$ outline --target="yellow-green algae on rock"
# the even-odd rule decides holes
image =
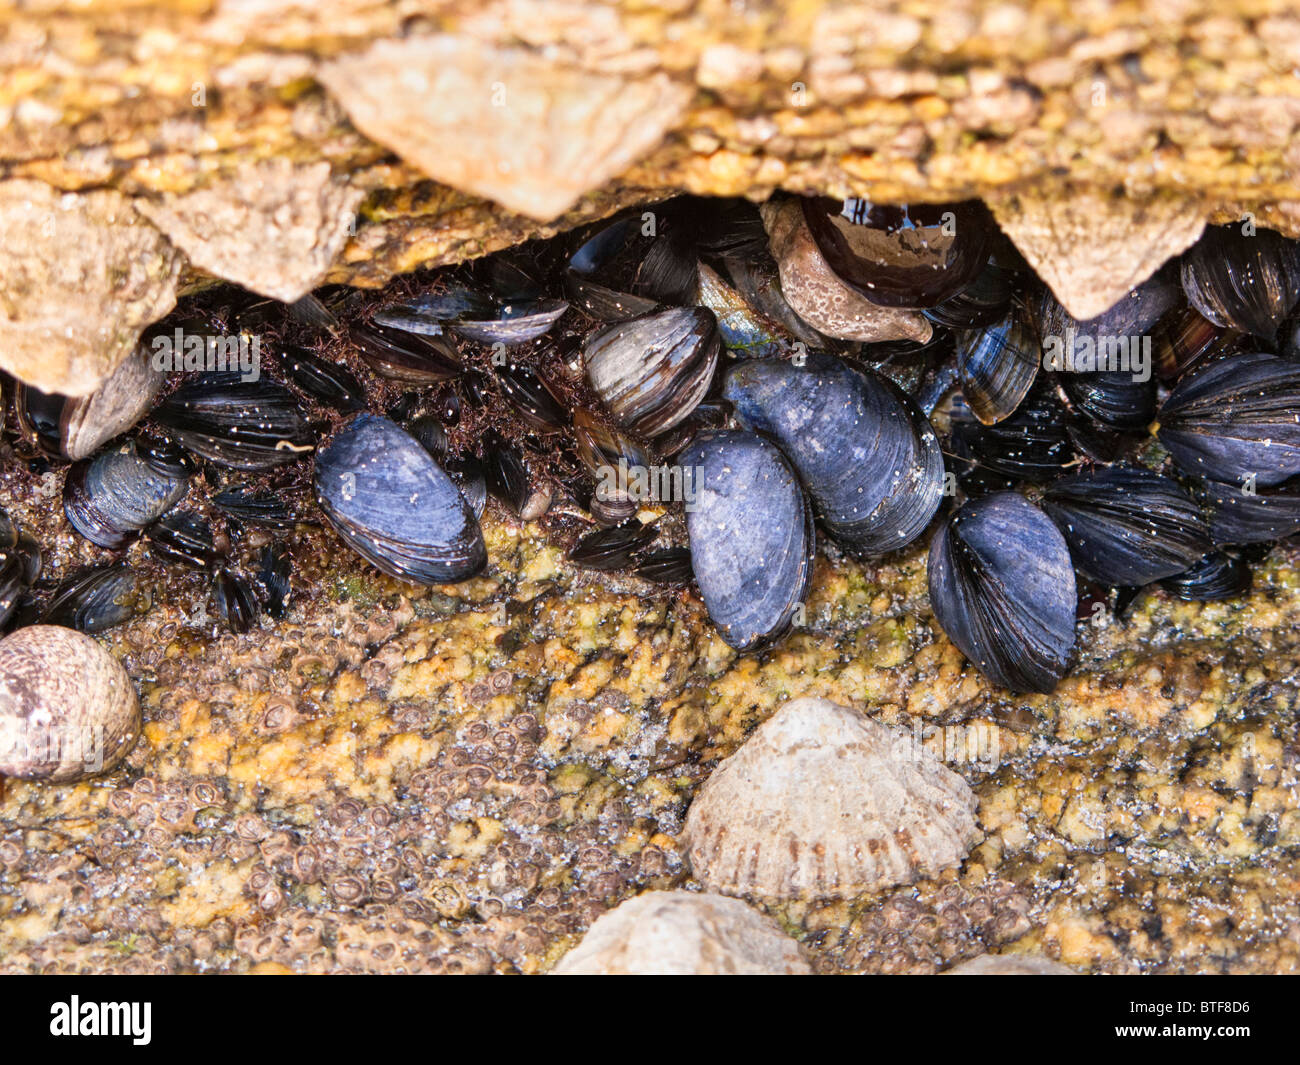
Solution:
[[[1243,601],[1190,605],[1153,593],[1128,620],[1085,629],[1081,665],[1051,696],[1012,697],[989,689],[939,632],[926,605],[923,551],[869,566],[819,558],[805,626],[762,656],[737,657],[717,636],[692,596],[572,569],[536,527],[507,523],[489,513],[487,575],[460,586],[417,590],[378,576],[340,549],[304,577],[314,589],[287,620],[245,636],[208,636],[209,619],[182,612],[183,595],[159,596],[151,613],[106,637],[142,689],[146,734],[123,768],[101,779],[63,788],[10,782],[0,813],[0,967],[8,971],[545,971],[610,907],[640,891],[693,885],[680,837],[686,808],[713,766],[791,696],[825,696],[917,736],[975,789],[980,838],[964,866],[910,887],[833,902],[796,902],[768,909],[822,971],[934,972],[986,952],[1040,954],[1084,972],[1294,971],[1300,953],[1300,745],[1297,741],[1299,554],[1284,546],[1257,569],[1255,591]],[[324,537],[300,554],[327,557],[334,541]]]

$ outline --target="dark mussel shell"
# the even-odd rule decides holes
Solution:
[[[256,587],[272,618],[281,619],[285,616],[291,594],[290,583],[292,564],[288,549],[283,544],[271,543],[264,546],[257,557],[257,567],[254,579]]]
[[[297,520],[282,498],[275,493],[255,490],[250,485],[236,485],[214,494],[210,501],[217,508],[230,516],[248,524],[279,529],[293,528]]]
[[[1259,229],[1247,234],[1239,223],[1222,226],[1207,226],[1202,238],[1181,258],[1181,281],[1189,301],[1203,316],[1218,326],[1234,328],[1272,342],[1277,338],[1278,327],[1300,299],[1300,245],[1269,229]]]
[[[13,614],[19,602],[39,577],[42,564],[40,545],[28,534],[13,523],[4,511],[0,509],[0,625],[5,624]]]
[[[350,413],[364,409],[367,401],[365,390],[360,381],[345,367],[338,363],[328,360],[305,348],[289,345],[284,348],[281,357],[285,372],[291,382],[314,400],[343,413]]]
[[[1002,319],[1009,309],[1016,290],[1018,279],[1016,271],[990,257],[971,282],[944,301],[921,312],[933,323],[957,330],[988,326]]]
[[[243,381],[237,373],[221,372],[198,375],[167,396],[154,412],[154,417],[187,449],[220,466],[244,470],[265,470],[294,461],[314,448],[314,436],[302,409],[290,390],[270,380]]]
[[[884,377],[852,369],[834,357],[814,353],[801,368],[788,362],[762,361],[737,364],[728,371],[724,391],[743,426],[775,440],[813,498],[821,522],[836,540],[854,553],[874,555],[900,549],[920,535],[940,507],[944,485],[944,464],[940,445],[929,423],[906,395]]]
[[[1211,539],[1215,545],[1241,545],[1272,542],[1300,532],[1300,482],[1293,481],[1269,488],[1249,488],[1241,484],[1225,484],[1213,481],[1202,481],[1199,487],[1199,495],[1209,511]]]
[[[1210,530],[1195,500],[1174,480],[1144,468],[1118,466],[1081,473],[1055,482],[1046,492],[1043,506],[1066,539],[1077,569],[1087,577],[1110,586],[1139,586],[1183,572],[1211,550]]]
[[[650,313],[658,306],[654,299],[615,289],[599,282],[597,278],[626,245],[638,221],[636,217],[630,215],[600,228],[580,245],[571,258],[565,276],[566,294],[573,304],[592,316],[606,322],[620,322]]]
[[[963,395],[977,418],[986,425],[994,424],[1011,415],[1029,392],[1037,378],[1039,366],[1039,345],[1033,331],[1017,308],[1013,308],[998,323],[981,330],[968,330],[959,335],[957,367]]]
[[[434,459],[440,463],[446,458],[448,445],[447,435],[441,420],[436,415],[426,414],[413,418],[406,427],[407,431],[420,442]]]
[[[418,385],[438,383],[458,376],[465,369],[452,346],[441,337],[416,335],[405,331],[372,324],[355,323],[348,334],[367,365],[379,375],[392,380]]]
[[[353,417],[317,454],[314,480],[317,499],[332,527],[355,550],[382,571],[400,579],[426,585],[460,581],[476,575],[486,564],[486,547],[476,518],[455,484],[417,440],[388,419],[365,413]]]
[[[684,420],[707,393],[718,359],[719,341],[713,313],[703,308],[676,308],[603,328],[587,339],[584,354],[587,379],[617,425],[641,436],[652,437]]]
[[[212,589],[213,599],[218,615],[234,633],[247,633],[260,618],[261,611],[251,583],[243,575],[224,567],[215,572]]]
[[[726,256],[722,262],[738,295],[766,321],[775,323],[794,340],[803,343],[808,350],[832,349],[836,342],[805,323],[789,304],[781,288],[779,269],[767,248],[765,233],[762,247],[747,256]]]
[[[1252,581],[1250,567],[1242,558],[1220,551],[1213,551],[1195,563],[1188,570],[1159,582],[1160,586],[1177,598],[1190,601],[1208,601],[1234,597],[1249,591]]]
[[[638,577],[657,583],[675,585],[683,585],[692,581],[692,567],[690,550],[685,548],[665,548],[646,554],[633,565],[633,571]]]
[[[1158,438],[1181,468],[1193,475],[1226,483],[1271,487],[1300,473],[1300,365],[1266,353],[1247,353],[1211,362],[1183,377],[1160,409]]]
[[[444,466],[446,472],[457,486],[476,519],[481,519],[486,506],[488,491],[484,463],[475,456],[470,455],[448,460]]]
[[[82,536],[101,547],[116,549],[123,547],[143,529],[169,511],[187,491],[188,476],[159,468],[139,454],[134,440],[74,464],[67,473],[63,494],[64,511],[70,523]]]
[[[654,542],[658,534],[655,528],[634,519],[617,526],[595,530],[581,538],[568,552],[569,560],[584,567],[604,571],[615,571],[627,567],[637,555]]]
[[[189,511],[173,511],[149,528],[146,536],[151,552],[164,561],[182,564],[197,568],[204,568],[215,558],[216,554],[211,526],[206,520]]]
[[[1077,458],[1076,448],[1070,433],[1068,413],[1058,399],[1045,388],[1035,388],[1011,417],[991,426],[981,424],[963,409],[953,414],[952,427],[954,447],[963,462],[956,463],[963,484],[972,495],[1005,489],[1022,482],[1045,484],[1064,474]]]
[[[91,634],[105,631],[132,618],[147,606],[147,598],[139,593],[137,573],[126,561],[81,570],[59,583],[52,593],[40,617],[40,624],[60,625]]]
[[[499,305],[491,316],[480,318],[459,318],[448,323],[449,328],[458,335],[475,343],[512,346],[528,343],[549,331],[570,306],[566,301],[550,299],[516,301]]]
[[[654,464],[652,453],[632,437],[603,423],[590,411],[579,410],[574,413],[573,424],[577,456],[596,481],[589,508],[593,516],[602,524],[619,525],[636,514],[641,501],[634,498],[626,486],[630,481],[619,482],[619,473],[637,469],[649,470]]]
[[[426,336],[441,336],[451,321],[464,317],[470,318],[490,316],[494,311],[495,301],[487,294],[462,286],[454,286],[437,293],[429,293],[406,302],[393,305],[376,312],[371,321],[378,326]]]
[[[1155,367],[1161,380],[1170,384],[1201,364],[1225,356],[1241,353],[1246,336],[1239,331],[1218,326],[1209,321],[1191,306],[1186,307],[1166,317],[1155,331]]]
[[[1134,289],[1103,314],[1087,321],[1076,321],[1050,292],[1044,292],[1039,304],[1038,323],[1045,367],[1054,371],[1074,410],[1107,428],[1123,431],[1144,430],[1155,417],[1156,399],[1153,332],[1159,320],[1177,303],[1178,289],[1163,272]]]
[[[686,509],[693,573],[710,616],[725,641],[738,651],[753,651],[777,639],[788,630],[802,604],[810,582],[815,539],[812,514],[793,469],[775,445],[754,434],[737,430],[701,434],[679,457],[683,468],[692,471],[694,501]]]
[[[569,419],[568,412],[564,404],[542,376],[528,366],[507,366],[497,369],[496,375],[502,394],[522,419],[531,429],[542,433],[553,432],[564,428]]]
[[[1066,542],[1050,519],[1020,495],[1006,491],[967,502],[942,525],[931,543],[928,566],[929,595],[936,619],[949,638],[990,682],[1016,692],[1051,692],[1069,669],[1075,642],[1076,582]]]
[[[533,492],[532,478],[523,454],[519,447],[492,435],[488,437],[483,464],[488,492],[503,503],[515,514],[522,517],[528,509]]]
[[[823,198],[805,198],[802,203],[805,220],[829,266],[837,275],[871,301],[882,306],[905,308],[931,308],[957,295],[973,281],[987,262],[991,240],[996,228],[986,208],[978,200],[954,204],[889,206],[858,199],[840,201]]]

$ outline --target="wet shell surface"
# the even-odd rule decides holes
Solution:
[[[850,897],[931,877],[962,862],[978,835],[974,817],[975,799],[967,784],[906,734],[881,725],[852,710],[819,698],[801,698],[786,704],[713,772],[688,811],[684,836],[695,875],[709,890],[764,899]]]
[[[596,920],[581,941],[552,971],[558,975],[713,975],[736,974],[759,975],[807,975],[812,973],[797,944],[772,920],[738,900],[715,894],[677,890],[648,893],[629,899]]]
[[[141,715],[136,692],[124,668],[112,654],[88,636],[60,626],[36,625],[20,629],[0,641],[0,775],[53,783],[73,782],[110,770],[122,761],[141,734]]]

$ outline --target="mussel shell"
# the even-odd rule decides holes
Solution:
[[[765,234],[762,247],[749,256],[727,256],[723,261],[727,274],[739,296],[767,321],[777,323],[783,332],[804,345],[809,350],[829,349],[836,342],[804,322],[789,304],[781,288],[779,269],[767,248]]]
[[[350,338],[369,367],[380,375],[392,380],[418,385],[434,384],[457,376],[465,369],[451,345],[441,337],[416,335],[406,331],[354,322],[349,333]]]
[[[693,579],[691,557],[689,549],[672,547],[647,553],[633,565],[633,572],[643,579],[657,583],[676,585],[685,585]]]
[[[743,430],[702,433],[680,456],[682,467],[693,471],[694,501],[686,511],[693,574],[711,618],[725,641],[739,651],[752,651],[776,640],[788,630],[806,594],[811,577],[815,538],[812,515],[792,467],[773,443]]]
[[[23,597],[39,577],[42,564],[42,552],[36,540],[12,523],[6,514],[0,511],[0,627],[8,622]]]
[[[888,206],[861,200],[838,201],[827,198],[805,198],[802,202],[804,216],[823,256],[837,275],[871,301],[882,306],[905,308],[932,308],[957,295],[975,279],[987,261],[991,237],[996,230],[988,211],[978,200],[953,204]]]
[[[836,540],[855,553],[873,555],[900,549],[924,532],[944,497],[944,461],[938,440],[929,423],[908,397],[886,379],[866,371],[858,372],[831,356],[813,354],[802,367],[787,362],[761,361],[736,364],[727,372],[724,393],[744,427],[773,438],[796,471],[814,501],[821,522]]]
[[[421,584],[449,583],[473,577],[486,565],[486,549],[476,518],[455,484],[417,440],[389,420],[365,413],[352,417],[317,455],[314,481],[317,499],[332,527],[355,550],[382,571],[400,579]]]
[[[468,340],[483,344],[501,344],[512,346],[528,343],[549,331],[570,306],[566,301],[551,299],[515,301],[501,305],[492,317],[476,318],[459,318],[448,323],[450,330]]]
[[[187,491],[188,478],[160,470],[139,455],[134,441],[128,441],[121,446],[76,463],[70,467],[65,480],[63,499],[65,513],[72,527],[88,540],[102,547],[116,549],[123,547],[142,529],[169,511]]]
[[[719,343],[714,315],[704,308],[676,308],[603,328],[587,339],[583,354],[588,380],[616,424],[638,435],[652,437],[683,421],[705,396],[717,364]]]
[[[267,611],[275,619],[282,619],[286,614],[291,592],[290,584],[292,565],[289,551],[283,544],[271,543],[264,546],[257,557],[257,567],[254,579],[256,587],[266,605]]]
[[[1158,438],[1181,468],[1193,475],[1226,483],[1274,486],[1300,473],[1300,365],[1266,353],[1246,353],[1208,363],[1183,377],[1160,409]]]
[[[1076,580],[1065,541],[1050,519],[1021,496],[1006,491],[967,502],[942,525],[931,543],[928,566],[929,595],[936,620],[951,640],[989,681],[1016,692],[1050,692],[1068,671],[1075,644]]]
[[[924,309],[922,313],[935,324],[958,330],[992,325],[1003,318],[1009,309],[1017,284],[1017,277],[1014,270],[1007,268],[990,258],[971,281],[964,287],[941,303]]]
[[[592,412],[580,409],[574,412],[573,425],[577,456],[592,476],[599,476],[606,468],[619,466],[620,460],[630,467],[650,467],[654,461],[652,452],[633,437],[601,422]]]
[[[289,344],[283,350],[281,358],[286,374],[292,383],[317,402],[344,413],[351,413],[365,408],[367,399],[365,390],[360,381],[344,366],[326,359],[307,349]]]
[[[242,381],[238,373],[222,372],[197,375],[168,396],[154,411],[154,416],[185,448],[220,466],[244,470],[263,470],[293,462],[314,448],[314,435],[299,402],[288,389],[270,380]]]
[[[215,558],[216,554],[211,526],[206,520],[189,511],[173,511],[151,526],[146,535],[151,552],[164,561],[177,563],[203,569]]]
[[[247,633],[259,619],[261,611],[251,583],[242,575],[227,568],[221,568],[214,575],[212,591],[214,604],[218,615],[234,633]]]
[[[1202,363],[1224,356],[1240,353],[1246,337],[1241,332],[1216,325],[1205,318],[1192,307],[1188,306],[1164,318],[1155,332],[1155,366],[1159,377],[1167,383],[1172,383]]]
[[[406,426],[407,430],[429,453],[437,461],[441,463],[446,458],[448,445],[447,436],[441,420],[436,415],[426,414],[415,418]]]
[[[570,270],[565,277],[565,292],[571,303],[593,317],[608,323],[618,323],[651,313],[658,306],[655,300],[616,290]]]
[[[1259,229],[1247,235],[1238,223],[1224,226],[1207,226],[1200,240],[1181,257],[1181,281],[1189,301],[1203,316],[1218,326],[1234,328],[1272,342],[1276,339],[1279,325],[1300,299],[1300,245],[1269,229]]]
[[[427,294],[405,302],[392,305],[375,313],[371,320],[377,326],[425,336],[439,336],[445,331],[448,323],[456,319],[491,315],[496,303],[489,295],[463,286],[453,286],[440,292]]]
[[[1207,480],[1200,483],[1199,494],[1209,510],[1211,539],[1215,545],[1240,545],[1272,542],[1300,532],[1300,482],[1292,481],[1274,487],[1249,489],[1241,484],[1232,485]]]
[[[1222,551],[1213,551],[1195,563],[1187,570],[1160,582],[1160,586],[1177,598],[1189,601],[1210,601],[1233,597],[1248,592],[1252,582],[1250,567],[1244,560]]]
[[[298,521],[282,498],[275,493],[258,491],[247,485],[236,485],[212,495],[210,501],[216,508],[237,519],[248,524],[280,529],[292,528]]]
[[[567,554],[569,560],[584,567],[604,571],[620,570],[631,564],[636,555],[652,544],[658,535],[655,529],[636,520],[631,520],[623,524],[610,528],[601,528],[587,534],[577,541]]]
[[[125,561],[81,570],[64,580],[54,589],[39,619],[38,624],[60,625],[90,634],[102,632],[131,619],[138,613],[143,605],[135,569]]]
[[[958,336],[958,375],[966,401],[979,420],[986,425],[996,424],[1015,411],[1033,386],[1039,371],[1039,346],[1033,331],[1017,309],[1013,309],[997,323],[985,329],[966,331]]]
[[[1175,480],[1139,467],[1116,466],[1082,473],[1056,481],[1047,491],[1042,505],[1064,536],[1078,570],[1088,578],[1110,586],[1139,586],[1183,572],[1211,550],[1210,529],[1196,502]]]
[[[507,366],[497,369],[496,375],[502,394],[528,426],[538,432],[551,432],[563,429],[569,419],[567,408],[544,378],[528,366]]]
[[[507,506],[517,516],[521,516],[527,507],[532,491],[532,479],[522,452],[517,446],[498,439],[490,438],[486,450],[483,464],[488,492]]]
[[[952,418],[952,434],[955,451],[969,462],[957,466],[963,484],[972,495],[1008,488],[1020,482],[1045,484],[1064,474],[1077,458],[1066,410],[1049,390],[1039,388],[1032,391],[1011,416],[994,425],[983,425],[969,415]]]
[[[448,460],[443,468],[457,486],[476,519],[481,519],[486,506],[488,492],[484,463],[475,456],[470,455]]]
[[[728,352],[739,358],[769,358],[782,354],[788,347],[776,326],[748,304],[738,292],[725,282],[721,276],[705,263],[700,263],[698,269],[697,301],[714,313],[721,342]]]
[[[1088,373],[1067,373],[1059,375],[1058,379],[1074,410],[1104,427],[1120,431],[1138,431],[1146,428],[1155,418],[1157,402],[1155,377],[1136,381],[1133,374],[1126,372],[1099,371]]]

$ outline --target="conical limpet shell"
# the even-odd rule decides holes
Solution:
[[[1041,955],[1005,955],[983,954],[944,971],[943,975],[1079,975],[1072,969]]]
[[[124,668],[112,654],[92,639],[72,629],[46,625],[25,627],[0,640],[0,775],[56,783],[76,781],[112,769],[122,761],[141,733],[141,716],[136,692]]]
[[[595,921],[580,943],[562,959],[552,972],[563,975],[634,975],[811,974],[797,942],[785,934],[773,920],[737,900],[718,895],[679,890],[650,892],[627,900]]]
[[[915,881],[961,863],[978,835],[973,815],[976,800],[965,782],[906,734],[876,723],[851,710],[822,699],[802,698],[786,704],[713,772],[690,807],[684,835],[695,876],[710,890],[759,898],[849,897]]]

